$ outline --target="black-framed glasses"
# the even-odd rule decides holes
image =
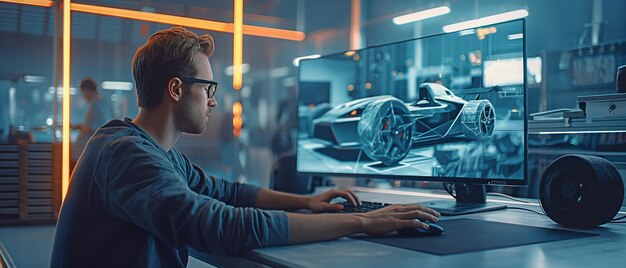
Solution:
[[[190,77],[184,77],[180,79],[183,80],[181,81],[188,83],[193,83],[206,84],[209,86],[205,88],[205,90],[208,96],[208,98],[213,98],[217,90],[218,83],[213,81],[201,79]]]

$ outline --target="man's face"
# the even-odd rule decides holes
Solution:
[[[217,104],[215,96],[208,98],[206,89],[209,85],[198,83],[183,83],[183,90],[181,100],[175,108],[176,126],[182,132],[194,134],[201,134],[206,130],[208,123],[208,118],[212,110]],[[194,78],[213,81],[213,72],[208,58],[204,53],[194,52],[193,63],[199,72]]]

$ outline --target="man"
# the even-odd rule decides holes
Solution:
[[[79,125],[73,125],[72,128],[81,131],[74,145],[72,152],[72,163],[76,162],[83,150],[88,140],[94,133],[96,129],[104,124],[113,117],[111,106],[102,98],[97,88],[95,80],[91,78],[84,78],[80,83],[80,88],[84,98],[90,106],[84,116],[83,123]]]
[[[183,28],[177,27],[155,33],[137,52],[133,60],[133,74],[135,78],[140,112],[135,119],[113,120],[101,127],[91,139],[78,162],[58,221],[52,258],[52,267],[185,267],[188,259],[188,246],[201,251],[215,253],[236,253],[259,247],[335,239],[353,233],[384,234],[402,228],[428,227],[414,218],[436,221],[439,213],[418,205],[395,205],[374,212],[353,214],[307,214],[289,213],[282,210],[308,209],[317,212],[343,209],[341,205],[328,204],[333,197],[342,197],[354,204],[360,202],[352,191],[333,190],[314,196],[293,195],[209,177],[173,147],[182,132],[198,134],[205,131],[211,111],[217,104],[215,97],[218,84],[212,81],[213,75],[209,59],[214,49],[213,39],[208,35],[199,37]]]

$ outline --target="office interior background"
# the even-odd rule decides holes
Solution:
[[[215,81],[220,82],[216,96],[218,104],[210,118],[208,130],[202,135],[183,135],[175,146],[208,174],[265,187],[269,187],[273,166],[280,155],[294,150],[297,113],[298,57],[314,55],[325,55],[443,33],[442,26],[453,23],[520,9],[526,9],[526,57],[538,59],[540,69],[534,71],[541,76],[528,85],[528,114],[564,108],[577,108],[577,96],[616,93],[615,71],[626,62],[626,2],[619,0],[558,0],[550,1],[528,0],[462,0],[440,1],[412,0],[394,1],[368,0],[248,0],[243,2],[243,24],[304,33],[304,38],[298,40],[244,33],[242,45],[242,84],[238,90],[233,85],[233,32],[186,27],[198,34],[210,33],[216,39],[216,50],[211,60]],[[19,144],[58,144],[62,143],[63,61],[63,2],[49,0],[44,6],[0,1],[0,146]],[[116,118],[134,117],[138,112],[131,69],[131,60],[136,50],[152,33],[176,25],[74,10],[71,15],[70,124],[80,124],[88,107],[78,88],[81,78],[90,77],[96,80],[103,96],[112,107]],[[529,134],[528,185],[524,187],[489,187],[490,191],[502,192],[520,197],[538,198],[538,183],[545,168],[557,157],[567,153],[590,153],[611,160],[626,176],[626,134],[618,131],[604,133],[599,128],[595,133]],[[54,221],[21,221],[0,215],[2,241],[18,267],[48,266]],[[82,0],[74,3],[229,23],[234,21],[234,1],[160,0],[145,1],[121,0],[98,1]],[[328,180],[337,185],[353,185],[371,187],[418,187],[442,190],[440,183],[338,177]],[[424,20],[398,25],[393,22],[394,17],[439,6],[449,6],[450,13]],[[613,61],[589,70],[571,64],[582,58],[603,59],[609,54]],[[5,241],[24,237],[10,234],[20,230],[21,225],[32,233],[28,241]],[[41,210],[40,219],[50,219],[56,205]],[[19,192],[18,187],[8,183],[1,193]],[[424,80],[435,76],[446,76],[435,71],[422,74]],[[7,203],[0,211],[15,211],[13,203]],[[28,243],[38,253],[22,252]],[[6,153],[9,162],[17,164],[19,160]],[[79,132],[72,130],[69,137],[74,142]],[[60,148],[51,151],[60,160]],[[58,181],[49,189],[61,187]],[[50,173],[61,173],[56,166]],[[440,66],[424,66],[435,70]],[[49,229],[35,229],[45,225]]]

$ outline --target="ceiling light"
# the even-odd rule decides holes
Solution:
[[[45,82],[45,77],[41,76],[30,75],[26,75],[23,77],[24,81],[24,82],[31,83],[41,83]]]
[[[515,34],[512,34],[508,35],[508,40],[512,40],[519,39],[523,38],[523,33],[519,33]]]
[[[471,28],[494,24],[507,21],[524,18],[528,16],[528,11],[524,9],[517,10],[480,18],[447,25],[443,27],[443,32],[454,32]]]
[[[120,90],[129,91],[133,90],[134,86],[134,84],[130,82],[116,81],[103,81],[101,85],[102,89],[113,90]]]
[[[422,20],[442,15],[450,13],[450,8],[446,6],[442,6],[440,7],[434,8],[399,16],[393,18],[393,24],[400,25],[408,23]]]
[[[77,91],[78,90],[74,87],[70,87],[70,95],[76,95]],[[61,86],[57,87],[57,93],[58,95],[62,95],[63,93],[63,88],[64,87]],[[49,87],[48,89],[48,93],[51,94],[55,94],[54,89],[55,91],[54,87]]]
[[[241,64],[241,70],[242,74],[248,73],[250,68],[250,66],[248,63],[245,63]],[[234,66],[232,65],[225,68],[225,74],[229,76],[233,76],[234,72]]]
[[[475,29],[470,29],[466,30],[463,30],[458,33],[462,36],[474,34],[476,33]]]

